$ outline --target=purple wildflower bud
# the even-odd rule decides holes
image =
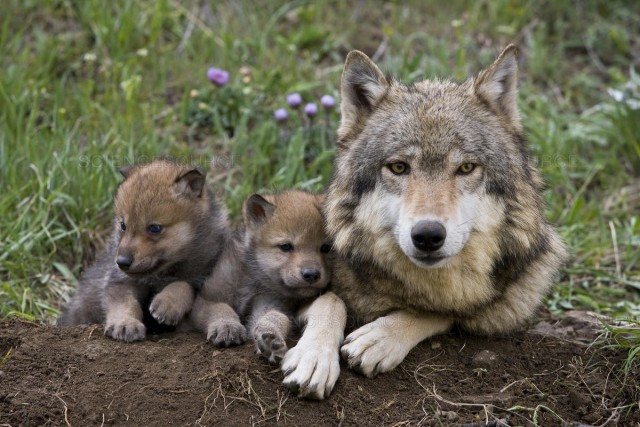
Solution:
[[[308,103],[307,105],[306,103],[304,110],[307,115],[311,117],[312,116],[313,116],[318,112],[318,108],[316,104],[314,103]]]
[[[278,121],[285,121],[288,117],[288,113],[286,109],[282,108],[275,110],[274,115],[275,119]]]
[[[287,103],[292,107],[297,107],[302,104],[302,98],[300,94],[298,93],[291,93],[286,96]]]
[[[227,71],[214,67],[208,68],[207,75],[208,79],[214,84],[218,86],[223,86],[227,84],[229,80],[229,74]]]
[[[335,105],[335,98],[330,95],[323,95],[321,99],[321,103],[326,109],[330,109],[334,107]]]

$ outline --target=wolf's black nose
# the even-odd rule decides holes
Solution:
[[[132,256],[128,255],[118,255],[116,259],[116,262],[119,268],[126,271],[131,265],[133,262]]]
[[[321,276],[321,274],[319,270],[311,268],[303,268],[301,272],[302,277],[309,283],[312,284],[316,282]]]
[[[442,247],[446,238],[446,230],[442,223],[435,221],[420,221],[412,228],[411,233],[412,242],[417,249],[427,252],[436,251]]]

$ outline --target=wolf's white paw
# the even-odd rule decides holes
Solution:
[[[281,366],[285,375],[284,384],[290,389],[302,397],[322,400],[330,394],[339,376],[340,371],[338,345],[332,340],[325,340],[312,338],[306,339],[304,335],[296,346],[292,348],[286,353]]]
[[[403,331],[394,330],[384,323],[384,318],[380,318],[361,327],[347,336],[340,352],[351,368],[369,377],[373,377],[379,373],[387,372],[398,366],[404,359],[413,346],[408,344],[398,337]]]

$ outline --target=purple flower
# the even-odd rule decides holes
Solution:
[[[229,74],[227,71],[214,67],[210,67],[207,72],[207,78],[214,84],[218,86],[223,86],[227,84],[229,80]]]
[[[335,98],[330,95],[323,95],[321,99],[321,103],[326,109],[330,109],[334,107],[335,105]]]
[[[288,117],[288,113],[286,109],[282,108],[275,110],[274,115],[274,116],[277,121],[285,121]]]
[[[302,104],[302,98],[300,94],[298,93],[291,93],[286,96],[287,103],[292,107],[297,107]]]
[[[312,116],[313,116],[318,112],[318,108],[316,104],[314,103],[308,103],[307,105],[306,103],[304,110],[307,115],[311,117]]]

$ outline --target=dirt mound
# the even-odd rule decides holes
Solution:
[[[0,369],[0,425],[204,425],[255,424],[278,421],[293,425],[361,425],[402,424],[451,425],[489,421],[489,425],[528,425],[535,419],[540,425],[559,425],[560,421],[615,425],[631,425],[640,421],[638,403],[622,409],[615,408],[633,403],[635,386],[622,387],[618,364],[624,355],[611,351],[595,352],[574,336],[582,328],[548,321],[535,332],[523,333],[506,338],[487,339],[451,334],[426,341],[413,351],[397,370],[369,380],[343,367],[342,374],[330,398],[322,402],[299,400],[281,385],[282,374],[257,356],[251,345],[228,349],[215,349],[199,335],[171,333],[151,336],[146,342],[127,344],[105,338],[99,326],[63,329],[15,320],[0,321],[0,360],[10,351]],[[561,337],[549,335],[549,329],[562,331]]]

